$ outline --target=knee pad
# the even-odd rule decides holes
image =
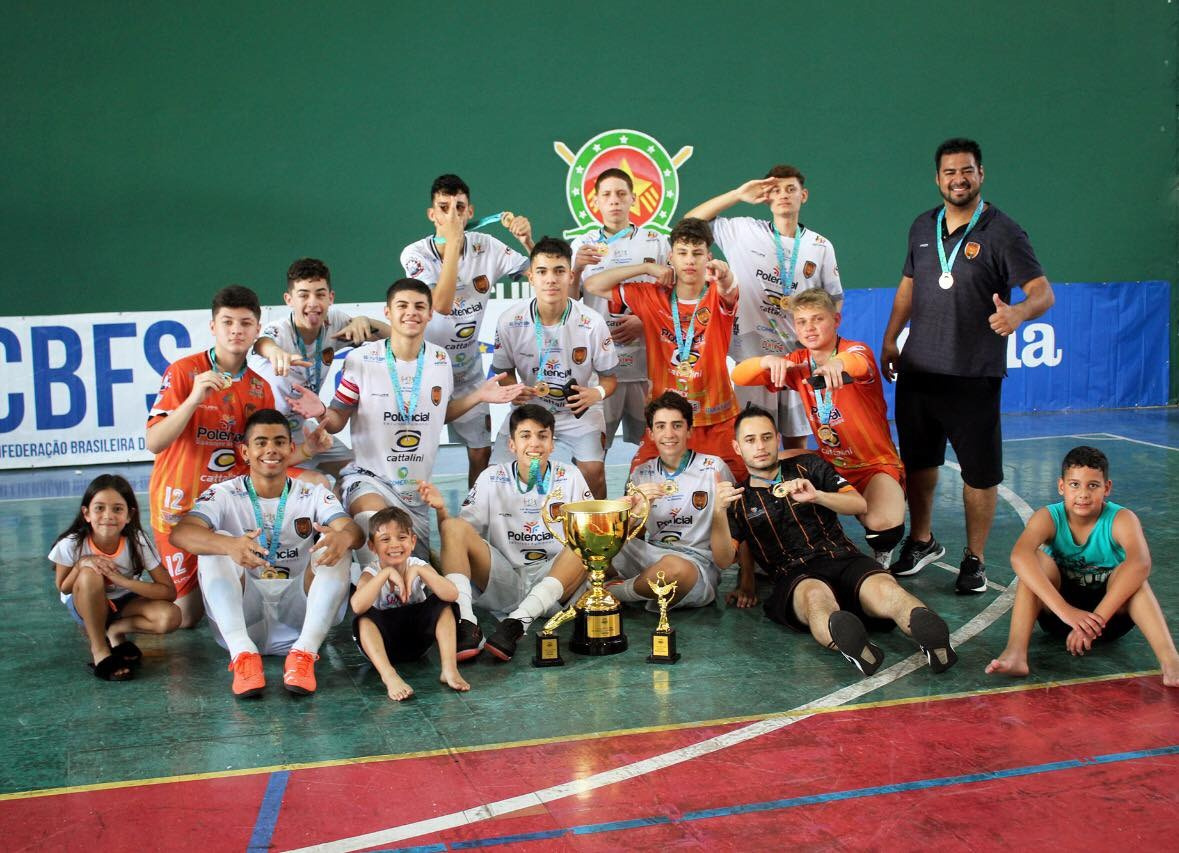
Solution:
[[[891,551],[902,539],[906,528],[903,523],[894,527],[883,530],[874,530],[865,528],[865,539],[870,548],[875,551]]]

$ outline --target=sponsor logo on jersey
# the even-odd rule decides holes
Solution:
[[[311,517],[298,517],[294,523],[295,534],[301,538],[306,538],[310,536],[313,530]]]
[[[572,352],[572,358],[575,364],[581,365],[585,362],[588,352],[587,347],[575,347]]]
[[[678,169],[689,159],[693,151],[692,146],[684,146],[672,157],[658,140],[641,131],[622,129],[615,129],[599,133],[591,138],[575,153],[561,141],[554,142],[554,149],[569,167],[565,183],[567,201],[577,226],[562,233],[567,240],[599,228],[603,223],[596,202],[595,182],[601,172],[610,168],[619,168],[632,178],[636,200],[630,211],[630,222],[661,234],[668,234],[679,197]]]
[[[804,263],[803,272],[804,277],[809,279],[813,276],[817,268],[815,263],[812,261],[808,261]]]
[[[476,334],[477,324],[473,322],[465,322],[456,325],[454,331],[454,336],[457,340],[466,341]]]
[[[979,254],[981,247],[979,243],[972,241],[967,243],[964,249],[964,255],[968,260],[972,260]]]
[[[431,390],[431,400],[433,405],[438,406],[440,405],[442,397],[442,391],[441,386],[433,386]]]
[[[474,255],[479,255],[484,251],[485,247],[481,239],[476,238],[471,241],[471,247]]]
[[[531,549],[526,551],[522,555],[525,561],[530,562],[535,562],[545,560],[548,556],[547,551],[541,550]]]
[[[706,457],[701,460],[701,468],[704,470],[714,470],[716,463],[716,457]]]
[[[708,505],[708,492],[701,490],[693,491],[692,498],[692,504],[695,509],[702,510]]]
[[[490,288],[490,282],[487,276],[483,275],[479,275],[473,279],[472,284],[477,293],[483,294],[488,292]],[[481,251],[481,249],[476,245],[476,251]]]
[[[441,364],[447,361],[447,356],[444,350],[440,349],[435,351],[434,358],[434,362],[436,365]]]
[[[681,539],[680,531],[669,530],[667,531],[661,531],[657,536],[655,541],[661,544],[669,545],[679,543]]]
[[[592,324],[592,320],[590,316],[585,314],[583,314],[578,317],[578,328],[583,329],[589,329]]]
[[[395,450],[411,451],[417,448],[421,443],[421,438],[422,434],[419,430],[403,429],[394,434],[393,442]]]
[[[219,448],[212,452],[206,465],[206,469],[211,472],[225,472],[234,468],[237,461],[235,451],[228,448]]]

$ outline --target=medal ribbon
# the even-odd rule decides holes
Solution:
[[[945,206],[941,208],[938,213],[936,225],[936,241],[940,265],[943,274],[950,273],[951,269],[966,236],[976,224],[980,217],[984,207],[984,199],[980,196],[977,206],[961,238],[952,250],[948,260],[945,251],[944,244],[941,235],[945,217]]]
[[[565,308],[558,324],[558,333],[550,346],[545,340],[544,329],[541,322],[539,311],[539,305],[534,298],[533,303],[533,315],[536,344],[538,355],[538,364],[536,370],[536,379],[540,382],[544,369],[545,362],[550,353],[560,353],[560,347],[559,328],[565,324],[571,308],[571,301],[567,299]]]
[[[600,229],[598,242],[608,245],[622,238],[637,232],[637,226],[630,224],[611,236],[607,236],[604,229]]]
[[[323,342],[326,332],[326,327],[322,326],[316,338],[313,362],[313,372],[309,372],[308,377],[311,381],[307,384],[315,393],[319,393],[322,383],[322,364]],[[302,336],[297,327],[292,314],[291,325],[294,337],[299,349],[300,354],[304,360],[308,360],[308,352]]]
[[[263,532],[259,537],[259,542],[267,548],[267,563],[274,566],[279,546],[279,539],[287,500],[291,485],[291,479],[287,478],[277,506],[273,524],[269,532]],[[244,478],[247,492],[251,502],[256,522],[259,530],[264,530],[264,522],[260,502],[249,475]]]
[[[708,292],[710,285],[706,284],[697,301],[693,310],[686,335],[682,331],[677,294],[673,287],[670,298],[671,316],[675,336],[677,357],[680,364],[687,364],[694,335],[695,324],[698,312]]]
[[[695,450],[688,449],[683,455],[674,473],[668,471],[663,465],[661,460],[657,461],[659,469],[667,478],[674,480],[685,471],[695,457]]]
[[[528,482],[525,488],[521,489],[518,465],[514,463],[515,475],[514,482],[519,493],[524,494],[536,487],[540,495],[545,495],[551,486],[554,474],[554,467],[550,461],[545,477],[540,477],[540,460],[535,458],[530,460]]]
[[[833,389],[827,386],[814,389],[817,406],[817,416],[821,424],[829,424],[834,408]],[[819,368],[812,356],[809,360],[812,374]],[[833,358],[838,350],[838,339],[835,350],[831,353]]]
[[[780,278],[780,283],[785,291],[785,284],[789,280],[789,292],[793,293],[796,288],[794,280],[803,229],[801,224],[797,225],[792,250],[789,271],[786,271],[784,244],[782,238],[775,225],[771,223],[771,227],[774,238]]]
[[[412,386],[411,400],[408,405],[404,400],[395,358],[392,351],[391,339],[386,339],[385,354],[386,363],[395,395],[396,412],[400,420],[410,421],[419,404],[422,378],[424,370],[426,346],[424,340],[416,360],[416,368]]]
[[[220,369],[216,358],[215,347],[209,350],[207,354],[213,371],[234,381],[236,381],[242,378],[247,368],[245,361],[242,367],[236,374]]]
[[[465,229],[468,231],[478,230],[495,223],[501,221],[506,211],[484,216],[473,224],[468,224]],[[440,236],[434,236],[434,243],[439,246],[445,245],[446,239]]]

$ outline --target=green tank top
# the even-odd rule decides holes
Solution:
[[[1114,569],[1125,560],[1125,551],[1114,539],[1112,529],[1114,516],[1124,507],[1107,501],[1086,543],[1077,544],[1069,527],[1063,502],[1047,505],[1055,526],[1055,535],[1046,548],[1065,577],[1082,586],[1103,584]]]

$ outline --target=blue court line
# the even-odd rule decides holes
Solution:
[[[265,851],[269,849],[290,775],[290,771],[277,771],[270,774],[264,795],[247,849],[249,851]]]
[[[477,839],[459,842],[389,849],[380,853],[442,853],[449,850],[475,849],[531,841],[551,839],[567,835],[582,835],[701,820],[749,813],[770,811],[882,795],[991,781],[1162,756],[1179,755],[1179,744],[1151,749],[1118,753],[984,772],[862,788],[687,812],[676,819],[660,816],[584,825],[566,828]]]

